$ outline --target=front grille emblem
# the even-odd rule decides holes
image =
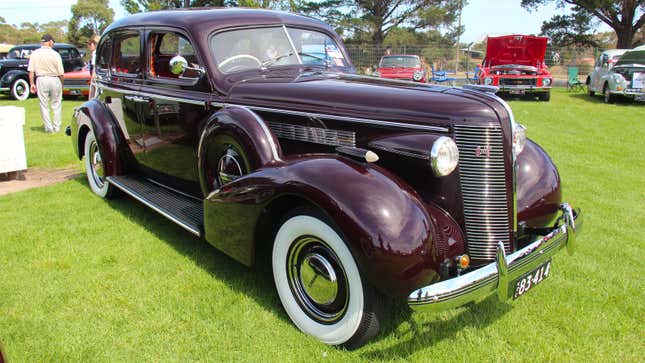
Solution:
[[[490,156],[491,150],[491,146],[490,145],[486,145],[484,146],[477,146],[475,152],[475,154],[477,157],[484,156],[489,158]]]

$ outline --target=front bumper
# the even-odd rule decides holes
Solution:
[[[451,279],[442,281],[413,291],[408,297],[408,305],[415,310],[440,311],[460,306],[487,296],[496,291],[500,300],[505,301],[510,297],[510,288],[514,281],[551,258],[558,251],[566,246],[570,255],[574,251],[576,235],[582,224],[582,216],[580,211],[574,211],[569,204],[563,203],[561,207],[563,223],[546,234],[518,251],[506,256],[503,245],[500,241],[497,248],[496,261],[473,271]]]
[[[544,86],[524,85],[498,85],[499,92],[503,92],[522,91],[526,93],[533,93],[549,92],[552,87],[548,86]]]

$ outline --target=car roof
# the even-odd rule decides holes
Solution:
[[[383,57],[412,57],[419,58],[419,56],[418,55],[404,54],[391,54],[387,55],[383,55]]]
[[[211,31],[224,28],[242,26],[281,24],[287,24],[305,26],[321,27],[333,32],[327,24],[319,20],[309,17],[285,12],[259,9],[237,8],[223,8],[204,7],[200,8],[179,9],[156,11],[135,14],[120,19],[108,26],[104,33],[117,28],[141,26],[172,26],[187,29]]]
[[[603,54],[607,54],[608,56],[612,56],[621,55],[630,50],[628,49],[611,49],[603,51]]]
[[[41,47],[41,44],[37,43],[28,43],[30,44],[25,44],[17,45],[11,48],[12,49],[36,49]],[[54,47],[52,48],[76,48],[76,47],[70,44],[64,43],[54,43]]]

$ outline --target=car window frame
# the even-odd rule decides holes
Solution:
[[[96,48],[96,54],[95,61],[96,63],[93,70],[95,74],[105,76],[109,76],[111,67],[112,55],[113,42],[112,41],[112,32],[102,36]],[[98,62],[101,53],[100,52],[107,42],[110,42],[109,45],[110,48],[108,52],[109,56],[108,64],[106,68],[99,67]]]
[[[124,27],[109,33],[112,41],[111,48],[112,46],[109,68],[109,72],[110,76],[132,80],[143,80],[146,67],[144,56],[145,51],[143,51],[145,45],[144,42],[144,29],[140,27]],[[115,64],[116,54],[115,40],[124,35],[137,33],[139,37],[139,54],[140,68],[138,73],[128,73],[118,72],[113,69]]]
[[[149,62],[151,54],[150,43],[151,36],[155,33],[166,33],[171,32],[180,35],[189,41],[194,51],[197,62],[202,69],[206,70],[204,61],[199,49],[196,45],[197,44],[188,32],[181,28],[169,26],[146,26],[144,33],[144,44],[145,48],[144,55],[144,79],[152,85],[162,86],[166,85],[192,87],[193,86],[197,86],[198,83],[209,84],[208,76],[206,71],[201,77],[193,78],[173,78],[156,76],[150,75],[150,66]]]

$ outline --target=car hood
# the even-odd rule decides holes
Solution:
[[[422,84],[349,74],[325,72],[313,72],[296,75],[267,75],[254,78],[241,80],[230,88],[229,98],[232,103],[333,115],[448,127],[457,122],[498,122],[500,113],[507,117],[502,103],[492,96],[481,92],[464,89]]]
[[[645,65],[645,50],[637,50],[635,51],[630,51],[623,54],[620,58],[615,64],[614,67],[629,65]]]
[[[543,62],[545,58],[548,37],[543,37],[520,35],[508,35],[506,36],[488,37],[487,42],[486,58],[489,65],[493,66],[507,64],[517,64],[534,66]]]

